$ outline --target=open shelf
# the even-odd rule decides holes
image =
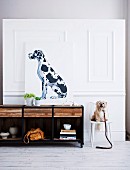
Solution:
[[[83,126],[82,122],[82,118],[78,117],[74,117],[72,120],[72,117],[56,117],[54,121],[54,130],[55,128],[54,134],[54,138],[58,138],[61,140],[65,140],[65,139],[60,139],[60,134],[61,129],[64,129],[63,124],[71,124],[71,130],[75,130],[76,132],[76,139],[73,139],[71,140],[83,139],[82,136],[83,138],[83,129],[82,131],[83,127],[81,126]],[[72,139],[66,139],[66,140],[70,140]]]
[[[0,117],[0,133],[3,132],[9,132],[10,133],[9,131],[10,127],[17,127],[18,129],[18,133],[16,134],[16,138],[12,138],[11,134],[7,137],[7,139],[2,139],[1,135],[0,138],[0,142],[2,140],[6,141],[7,140],[7,141],[12,140],[16,140],[20,138],[22,139],[22,119],[18,117],[14,118],[16,117]]]
[[[10,138],[4,139],[0,138],[0,141],[7,141],[5,140],[10,141],[16,141],[19,140],[17,141],[22,140],[22,137],[20,138],[14,138],[8,137]]]
[[[83,106],[73,106],[59,105],[53,106],[55,105],[41,106],[36,107],[34,106],[27,106],[21,105],[23,106],[17,105],[3,105],[1,106],[0,107],[0,132],[8,132],[10,127],[13,126],[17,126],[19,130],[17,135],[16,138],[11,138],[11,134],[7,139],[1,139],[0,137],[0,145],[7,144],[7,145],[12,144],[20,144],[25,145],[24,141],[23,140],[28,131],[39,128],[44,132],[44,139],[37,140],[33,140],[33,141],[29,140],[29,144],[33,145],[34,144],[54,143],[63,142],[79,142],[82,148],[84,143],[83,132],[83,115],[84,109],[83,111]],[[71,139],[63,139],[59,138],[62,136],[60,133],[63,128],[63,124],[71,124],[71,129],[74,129],[76,132],[74,136],[74,139],[70,138]]]
[[[34,129],[40,128],[44,133],[44,135],[45,139],[52,139],[52,119],[50,118],[38,118],[40,117],[36,118],[26,118],[28,117],[24,118],[24,135],[33,128]]]

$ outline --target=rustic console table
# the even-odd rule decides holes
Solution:
[[[17,145],[21,144],[22,145],[26,145],[23,141],[24,135],[32,128],[40,128],[43,132],[44,130],[45,138],[44,140],[33,141],[30,141],[29,145],[49,143],[68,142],[76,142],[80,143],[80,146],[83,147],[84,141],[84,135],[83,131],[84,127],[83,128],[84,120],[84,108],[82,105],[78,106],[60,105],[55,105],[35,106],[15,105],[0,105],[0,132],[8,132],[10,127],[13,126],[17,126],[19,130],[19,132],[16,138],[11,138],[11,134],[7,139],[4,139],[0,138],[0,145],[9,145],[13,144]],[[67,124],[71,124],[71,129],[74,129],[76,132],[76,138],[74,139],[61,139],[60,136],[60,132],[62,128],[63,130],[63,124]]]

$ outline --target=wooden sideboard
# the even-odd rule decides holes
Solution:
[[[44,140],[33,141],[29,141],[31,142],[27,145],[32,145],[36,144],[40,145],[45,143],[49,143],[70,142],[77,142],[79,143],[81,147],[83,147],[84,141],[84,131],[83,133],[84,125],[83,127],[84,121],[84,108],[82,105],[78,106],[60,105],[53,105],[35,106],[15,105],[0,105],[0,133],[3,132],[9,132],[9,128],[13,126],[17,126],[19,130],[16,138],[11,138],[11,134],[7,139],[2,139],[0,136],[0,145],[8,145],[13,144],[17,145],[21,144],[22,145],[26,145],[23,141],[24,135],[32,128],[40,128],[43,132],[44,130],[45,138]],[[71,124],[71,129],[76,131],[76,138],[74,139],[61,139],[60,136],[61,129],[64,129],[63,124]]]

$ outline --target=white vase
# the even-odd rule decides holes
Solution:
[[[12,136],[12,138],[16,138],[16,136],[18,133],[18,127],[11,127],[10,126],[9,131]]]
[[[40,106],[41,104],[41,100],[35,100],[35,106]]]
[[[31,98],[27,98],[26,101],[26,105],[29,106],[33,106],[33,104],[34,98],[32,96]]]

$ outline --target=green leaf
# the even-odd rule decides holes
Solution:
[[[25,94],[24,94],[23,98],[24,96],[24,99],[35,97],[35,94],[31,93],[27,93]]]

